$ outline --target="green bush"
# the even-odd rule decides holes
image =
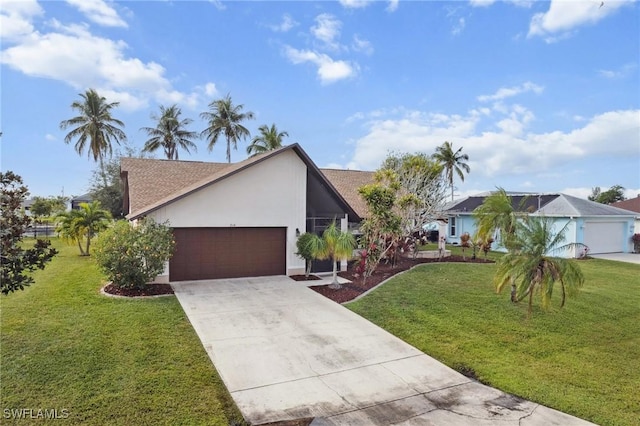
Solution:
[[[95,244],[94,254],[99,266],[115,286],[122,288],[141,288],[163,272],[165,264],[172,256],[175,245],[171,228],[166,224],[159,224],[150,219],[143,219],[135,226],[127,221],[117,221],[112,227],[100,234]]]

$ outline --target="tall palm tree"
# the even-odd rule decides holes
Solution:
[[[442,145],[436,148],[436,152],[432,155],[434,159],[443,165],[448,183],[451,189],[451,199],[454,200],[454,188],[453,184],[454,172],[459,176],[462,181],[464,181],[464,172],[469,173],[470,169],[469,165],[465,162],[469,160],[468,154],[461,154],[462,147],[454,152],[451,142],[445,141]]]
[[[93,89],[89,89],[84,93],[79,94],[82,99],[72,103],[71,108],[80,114],[68,120],[63,120],[60,124],[61,129],[73,128],[66,136],[64,140],[67,144],[76,139],[75,149],[80,156],[88,146],[88,155],[93,157],[94,161],[99,162],[102,171],[104,172],[104,156],[112,156],[112,141],[118,144],[127,140],[126,135],[122,129],[124,123],[111,115],[113,109],[118,106],[118,102],[109,103]],[[103,172],[103,176],[106,186],[106,177]]]
[[[279,132],[275,124],[271,124],[271,128],[266,125],[259,126],[260,135],[256,136],[252,139],[251,143],[247,148],[247,155],[254,156],[266,152],[274,150],[282,147],[282,141],[284,137],[288,137],[288,131]]]
[[[210,152],[216,143],[220,135],[223,134],[227,142],[226,158],[230,164],[231,160],[231,146],[237,150],[237,143],[239,139],[245,139],[250,136],[250,131],[240,123],[246,120],[255,118],[253,112],[242,112],[244,105],[234,105],[229,93],[224,98],[212,101],[208,106],[209,110],[200,114],[200,117],[208,122],[208,127],[201,132],[201,136],[206,138],[209,141],[208,148]]]
[[[58,230],[63,238],[77,242],[80,250],[81,256],[89,256],[91,239],[100,231],[106,229],[111,219],[111,215],[108,211],[101,209],[100,201],[94,201],[90,203],[81,203],[79,209],[66,212],[58,216],[59,220]],[[83,240],[85,244],[84,250],[82,244]]]
[[[549,307],[555,283],[560,284],[561,298],[560,307],[564,306],[566,297],[575,294],[584,282],[584,276],[575,261],[552,255],[559,251],[572,249],[576,244],[563,244],[567,225],[557,233],[553,233],[553,224],[548,218],[537,216],[528,216],[517,222],[516,229],[511,240],[512,249],[497,261],[497,269],[494,280],[498,293],[509,282],[515,282],[518,302],[528,296],[529,302],[529,314],[531,313],[534,293],[538,292],[541,296],[542,308]]]
[[[499,243],[509,251],[513,248],[512,242],[519,218],[523,218],[523,214],[516,211],[513,207],[512,199],[503,188],[498,187],[497,191],[486,197],[482,204],[473,211],[473,217],[475,221],[477,238],[483,241],[493,238],[494,234],[498,232]],[[517,302],[517,290],[514,280],[511,283],[511,302]]]
[[[309,240],[309,251],[312,253],[314,258],[321,259],[331,259],[333,266],[333,280],[329,288],[339,289],[341,286],[337,279],[337,260],[344,258],[351,258],[353,250],[356,245],[354,236],[348,232],[344,232],[337,228],[334,221],[323,233],[321,238],[314,234]]]
[[[146,127],[142,127],[141,130],[145,131],[150,138],[145,143],[143,150],[149,153],[163,147],[166,158],[170,160],[179,160],[178,148],[183,148],[188,154],[190,149],[198,150],[192,139],[198,138],[197,132],[187,130],[186,127],[192,123],[192,119],[186,118],[181,120],[180,116],[182,112],[180,108],[175,104],[169,107],[160,106],[160,115],[152,114],[151,118],[157,121],[156,128]]]

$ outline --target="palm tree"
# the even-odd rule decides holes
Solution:
[[[111,215],[108,211],[101,209],[100,201],[94,201],[90,203],[81,203],[79,209],[63,213],[58,216],[59,220],[59,224],[57,229],[63,238],[77,242],[80,250],[81,256],[89,256],[91,239],[100,231],[106,229],[111,219]],[[82,243],[85,240],[85,247],[83,250]]]
[[[260,135],[253,138],[250,145],[247,148],[247,155],[254,156],[266,152],[274,150],[282,147],[282,139],[289,136],[287,131],[279,132],[275,124],[272,124],[270,128],[266,125],[259,126]]]
[[[178,148],[183,148],[188,154],[190,149],[198,150],[192,139],[198,138],[197,132],[187,130],[186,127],[192,123],[192,119],[186,118],[181,120],[180,116],[182,112],[180,108],[175,104],[167,108],[161,105],[160,108],[160,117],[152,113],[151,118],[157,121],[156,128],[146,127],[141,128],[150,138],[145,143],[143,151],[148,152],[152,152],[162,147],[164,151],[166,158],[170,160],[179,160]]]
[[[453,184],[454,170],[463,182],[464,180],[464,176],[463,171],[470,173],[470,166],[465,162],[469,160],[468,154],[461,154],[462,147],[454,152],[451,142],[445,141],[442,145],[436,148],[436,152],[433,154],[433,158],[441,164],[444,168],[448,183],[451,188],[451,199],[454,200],[454,188]]]
[[[337,279],[337,260],[344,258],[350,258],[356,245],[354,236],[350,233],[341,231],[336,226],[334,221],[323,233],[321,238],[314,234],[309,240],[309,250],[313,255],[314,258],[321,259],[331,259],[333,266],[333,280],[329,288],[339,289],[341,286]]]
[[[104,172],[103,158],[108,154],[109,158],[112,154],[112,142],[127,141],[126,135],[120,127],[124,127],[124,123],[111,115],[111,110],[118,106],[118,102],[109,103],[93,89],[89,89],[84,93],[79,94],[82,99],[71,103],[71,109],[78,111],[79,115],[68,120],[63,120],[60,124],[61,129],[73,128],[67,135],[64,140],[67,144],[76,139],[75,149],[80,156],[88,145],[88,155],[93,157],[94,161],[99,162],[102,171]],[[106,177],[103,172],[103,176],[106,186]]]
[[[473,215],[476,227],[476,235],[480,240],[485,241],[491,238],[497,233],[500,239],[500,244],[505,247],[508,251],[512,249],[512,241],[519,218],[523,218],[523,214],[515,211],[513,207],[512,199],[503,188],[498,187],[497,191],[486,197],[482,204],[473,211]],[[515,282],[511,282],[511,301],[515,303],[517,298]]]
[[[560,283],[561,299],[560,307],[564,306],[566,297],[575,294],[584,282],[584,276],[574,260],[551,256],[555,252],[572,249],[576,244],[563,244],[567,225],[557,233],[553,233],[553,222],[547,218],[538,216],[527,216],[516,223],[516,229],[510,242],[512,249],[497,261],[497,269],[494,282],[499,293],[508,282],[515,282],[518,302],[528,296],[529,302],[529,314],[531,314],[533,297],[536,291],[540,294],[543,309],[548,307],[552,296],[554,284]]]
[[[249,130],[240,123],[246,120],[255,118],[252,112],[241,113],[244,105],[233,105],[231,97],[228,93],[225,98],[212,101],[208,106],[210,110],[200,114],[201,118],[207,121],[208,127],[201,132],[201,136],[206,138],[209,141],[208,148],[210,152],[216,143],[220,135],[224,134],[227,144],[226,157],[229,163],[231,162],[231,146],[237,150],[237,143],[240,138],[245,139],[250,135]]]

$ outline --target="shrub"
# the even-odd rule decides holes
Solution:
[[[121,288],[141,288],[164,271],[165,264],[172,256],[175,245],[171,228],[166,224],[158,224],[151,219],[143,219],[135,226],[126,221],[117,221],[112,227],[100,234],[95,244],[94,254],[100,267],[112,282],[114,286]]]
[[[314,254],[311,247],[310,242],[314,236],[312,233],[305,233],[298,237],[296,244],[297,250],[296,254],[300,257],[305,260],[305,276],[308,277],[310,273],[312,265],[312,261],[314,260]]]

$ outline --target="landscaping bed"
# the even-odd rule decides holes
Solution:
[[[112,295],[130,297],[158,296],[163,295],[174,294],[173,290],[170,284],[150,283],[139,289],[128,289],[116,287],[112,284],[108,284],[103,288],[104,292]]]
[[[365,280],[360,276],[355,273],[356,262],[350,262],[347,270],[337,273],[342,277],[351,281],[351,283],[342,285],[341,289],[332,289],[328,285],[318,286],[310,286],[311,289],[338,303],[344,303],[352,300],[391,277],[401,272],[408,270],[417,265],[427,263],[448,263],[453,262],[476,263],[494,263],[494,261],[478,257],[474,259],[457,255],[453,255],[442,259],[422,258],[400,257],[394,267],[389,263],[381,263],[373,274]]]

